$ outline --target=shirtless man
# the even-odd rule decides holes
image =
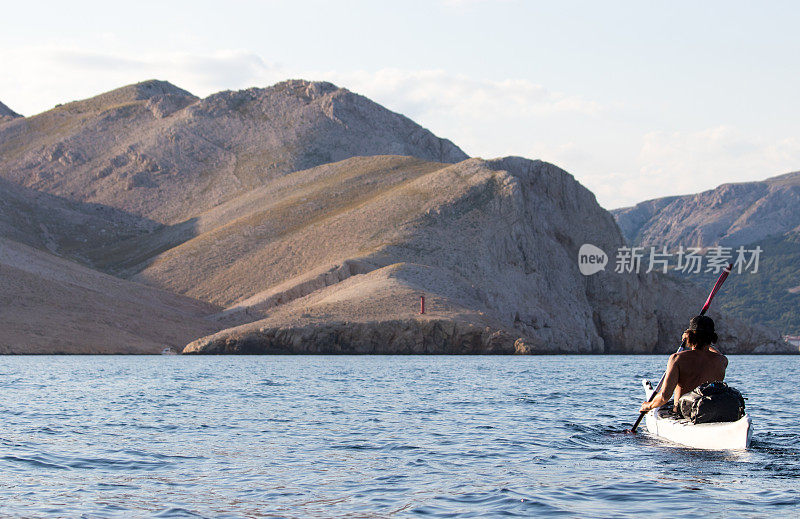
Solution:
[[[723,380],[728,362],[727,358],[711,345],[719,339],[714,331],[714,323],[712,319],[706,316],[697,316],[691,319],[689,328],[684,332],[683,336],[689,349],[671,355],[668,364],[665,378],[661,389],[651,401],[643,403],[639,411],[643,413],[667,404],[671,395],[674,399],[674,411],[678,412],[678,402],[681,396],[692,391],[703,383]]]

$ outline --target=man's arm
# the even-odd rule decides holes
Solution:
[[[662,406],[667,403],[674,392],[678,382],[679,376],[679,370],[677,364],[678,354],[676,353],[671,355],[668,364],[665,378],[660,391],[650,402],[644,402],[640,408],[640,412],[645,412]]]

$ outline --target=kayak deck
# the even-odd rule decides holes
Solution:
[[[668,409],[660,408],[649,411],[645,416],[645,420],[648,431],[652,434],[686,446],[699,449],[720,450],[737,450],[749,448],[752,436],[752,421],[746,413],[739,421],[696,424],[687,419],[677,417]],[[653,392],[652,386],[649,381],[643,380],[642,383],[648,400]]]

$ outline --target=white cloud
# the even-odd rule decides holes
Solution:
[[[774,139],[759,135],[731,126],[718,126],[697,131],[651,132],[644,135],[638,159],[640,176],[672,193],[679,192],[689,193],[711,188],[722,183],[755,180],[798,169],[800,162],[800,139],[793,137]]]
[[[170,52],[131,54],[124,52],[92,52],[69,46],[63,48],[55,47],[33,47],[4,50],[4,68],[15,73],[0,76],[0,94],[21,113],[29,115],[43,111],[58,103],[89,97],[128,84],[152,78],[164,79],[203,97],[219,90],[244,88],[256,85],[264,86],[283,79],[283,73],[277,65],[268,63],[256,54],[242,50],[222,50],[205,54]]]
[[[594,192],[600,204],[609,209],[627,206],[646,200],[665,196],[694,193],[714,188],[723,183],[754,181],[800,169],[800,139],[795,137],[771,138],[731,126],[718,126],[694,131],[650,131],[610,149],[593,140],[574,141],[536,146],[530,150],[529,155],[551,161],[573,173],[578,180]]]
[[[495,80],[479,79],[460,74],[449,74],[441,70],[416,70],[382,69],[377,71],[329,72],[316,77],[322,77],[362,94],[391,109],[407,116],[443,137],[449,138],[469,154],[488,157],[507,155],[525,155],[532,151],[539,153],[559,148],[561,144],[545,144],[544,136],[550,134],[553,129],[570,125],[568,121],[595,119],[605,110],[598,102],[581,97],[551,90],[542,85],[530,81],[517,79]],[[553,160],[558,155],[546,153],[532,157]]]
[[[462,74],[449,74],[441,70],[405,70],[388,68],[375,71],[322,71],[297,69],[266,62],[257,54],[243,50],[221,50],[207,54],[179,52],[141,53],[111,52],[90,52],[79,48],[29,47],[3,51],[6,70],[14,70],[16,74],[0,76],[0,94],[8,92],[17,95],[15,106],[25,114],[37,113],[57,103],[90,96],[127,84],[151,78],[165,79],[200,96],[204,96],[219,90],[264,86],[290,77],[327,80],[376,100],[412,118],[458,120],[460,126],[505,118],[517,119],[559,114],[596,115],[602,109],[598,103],[578,96],[552,91],[545,86],[521,79],[489,80],[473,78]]]
[[[275,71],[276,67],[265,62],[257,55],[243,50],[222,50],[208,54],[196,54],[181,52],[150,54],[133,57],[117,54],[107,54],[77,50],[59,50],[44,54],[46,59],[51,60],[51,65],[58,66],[74,71],[88,71],[101,74],[113,74],[117,71],[123,70],[168,77],[177,76],[173,82],[186,81],[200,85],[204,88],[234,88],[252,86],[254,82]]]
[[[510,116],[521,117],[568,112],[595,115],[602,109],[597,102],[586,100],[581,97],[552,91],[541,85],[523,79],[509,79],[498,81],[472,78],[463,74],[453,75],[441,70],[418,70],[382,69],[375,72],[360,71],[344,73],[330,72],[327,76],[340,81],[343,85],[372,97],[396,100],[400,110],[408,114],[421,115],[437,113],[447,113],[455,116],[480,119],[490,116]]]

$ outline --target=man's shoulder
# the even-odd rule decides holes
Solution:
[[[704,359],[705,362],[714,361],[727,365],[728,361],[727,357],[718,351],[706,350],[699,351],[699,350],[688,349],[671,355],[671,360],[676,363],[693,362],[695,361],[691,359]]]
[[[695,356],[693,350],[683,350],[685,351],[678,352],[671,354],[669,361],[670,365],[679,366],[683,365],[687,363],[692,363],[691,358]]]
[[[680,352],[677,352],[671,355],[671,360],[678,363],[683,362],[689,362],[693,359],[702,358],[707,356],[710,354],[716,357],[725,359],[724,355],[706,350],[704,351],[700,351],[692,349],[688,349]]]

